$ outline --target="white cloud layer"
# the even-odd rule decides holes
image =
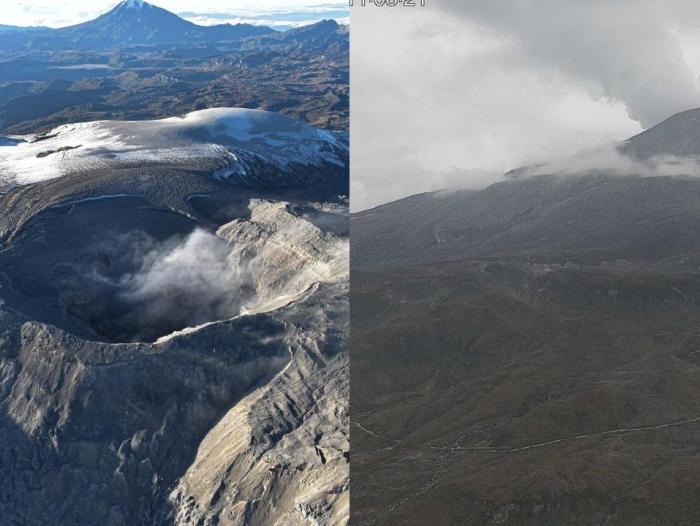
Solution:
[[[351,202],[355,211],[411,194],[446,187],[483,187],[507,170],[573,154],[624,139],[678,111],[700,106],[695,75],[700,69],[700,38],[695,37],[700,23],[700,6],[685,0],[505,0],[497,2],[454,0],[431,0],[425,8],[402,9],[352,8],[352,95]]]
[[[251,0],[210,0],[203,2],[196,0],[152,0],[150,3],[176,13],[193,22],[206,25],[221,23],[229,23],[244,22],[281,28],[291,27],[315,22],[324,18],[343,19],[338,13],[347,11],[347,3],[340,0],[274,0],[263,2]],[[0,24],[27,26],[38,26],[61,27],[90,20],[114,7],[120,0],[64,0],[59,4],[54,0],[12,0],[3,5],[0,15]]]

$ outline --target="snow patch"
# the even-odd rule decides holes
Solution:
[[[121,4],[126,8],[132,8],[130,9],[142,8],[146,5],[147,5],[145,1],[143,0],[126,0]]]
[[[148,121],[100,121],[62,125],[46,134],[8,138],[0,141],[0,190],[59,177],[71,172],[90,169],[102,169],[124,164],[149,162],[183,164],[198,159],[215,161],[221,168],[213,171],[216,178],[227,178],[234,175],[244,178],[248,176],[242,159],[258,159],[283,171],[288,171],[297,166],[321,167],[327,165],[343,167],[347,161],[348,146],[345,138],[330,132],[317,129],[295,120],[275,113],[256,110],[229,108],[216,108],[189,113],[185,116]]]

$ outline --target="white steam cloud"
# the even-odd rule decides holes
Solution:
[[[520,176],[555,175],[582,175],[594,173],[615,176],[638,176],[643,177],[666,176],[677,176],[700,177],[700,158],[694,157],[659,156],[641,160],[620,152],[616,145],[609,145],[604,147],[580,152],[571,156],[556,158],[551,161],[533,166],[525,167],[515,171]]]
[[[230,259],[231,248],[224,240],[202,229],[197,229],[179,243],[169,242],[145,254],[138,272],[124,276],[120,283],[122,300],[134,305],[146,325],[186,326],[234,316],[240,311],[242,305],[254,295],[248,285],[248,271],[238,261],[235,265]]]
[[[504,0],[496,2],[481,2],[458,0],[435,0],[434,5],[445,12],[488,27],[509,43],[502,51],[501,60],[508,59],[543,73],[554,71],[564,75],[595,97],[604,97],[623,102],[632,118],[647,128],[676,112],[700,105],[694,74],[686,61],[677,30],[690,11],[697,15],[696,3],[683,0],[660,1],[656,0]]]
[[[424,8],[391,10],[353,8],[351,77],[353,98],[351,166],[351,207],[358,211],[411,194],[449,187],[483,188],[493,181],[492,175],[626,139],[676,113],[700,106],[696,75],[700,72],[700,4],[689,0],[430,0]],[[662,162],[661,169],[675,171],[672,162]]]
[[[86,254],[84,260],[63,268],[59,283],[64,304],[69,315],[109,341],[155,341],[172,333],[245,314],[252,314],[279,308],[304,296],[314,283],[333,280],[347,273],[347,222],[333,207],[326,210],[291,206],[287,203],[254,201],[251,220],[237,219],[213,232],[198,228],[187,234],[177,234],[156,229],[150,232],[138,231],[115,235]]]

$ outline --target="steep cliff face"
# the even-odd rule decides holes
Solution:
[[[322,213],[336,224],[347,228],[347,218],[337,206],[326,212],[317,208],[295,209],[289,202],[252,200],[250,206],[252,216],[248,219],[239,219],[222,226],[216,234],[226,240],[232,248],[229,258],[235,268],[245,268],[251,279],[251,285],[256,291],[255,300],[245,307],[246,311],[258,311],[273,308],[306,290],[310,284],[335,280],[348,275],[349,246],[345,240],[331,231],[325,231],[310,220]]]
[[[347,306],[348,246],[341,236],[318,227],[308,219],[324,214],[327,223],[342,227],[346,220],[341,208],[330,206],[323,212],[311,207],[297,208],[286,202],[252,200],[250,218],[236,220],[221,227],[216,233],[235,248],[229,257],[253,276],[252,285],[258,294],[245,310],[249,312],[279,312],[285,321],[301,332],[300,344],[290,348],[291,359],[285,369],[233,407],[204,438],[193,462],[170,497],[177,512],[177,525],[214,524],[235,526],[249,524],[293,525],[302,524],[344,524],[349,516],[349,483],[347,474],[349,458],[347,357],[343,350],[348,319]]]
[[[170,497],[178,511],[177,524],[212,524],[233,525],[256,524],[286,525],[309,524],[345,524],[349,514],[348,478],[347,474],[349,457],[347,355],[337,352],[344,339],[338,327],[321,337],[308,332],[312,327],[306,326],[307,341],[311,349],[300,346],[292,350],[292,358],[288,366],[271,381],[251,394],[230,410],[203,440],[195,459]],[[347,294],[346,288],[334,286],[318,293],[323,299],[315,306],[319,318],[345,318],[346,314],[332,308],[339,296]],[[316,346],[323,340],[326,353]],[[293,318],[300,313],[290,313]]]
[[[3,516],[23,524],[113,524],[153,522],[166,512],[163,501],[169,484],[184,470],[192,456],[192,445],[204,435],[213,421],[248,392],[271,378],[288,363],[283,326],[268,318],[247,319],[158,346],[101,344],[79,340],[55,328],[5,314],[3,325],[19,347],[3,346],[3,422]],[[270,344],[263,346],[257,342],[264,337]]]

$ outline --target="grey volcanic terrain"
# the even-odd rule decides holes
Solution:
[[[80,123],[0,141],[0,465],[0,522],[4,525],[251,525],[338,525],[348,520],[347,338],[348,314],[347,134],[314,129],[294,119],[267,112],[220,108],[157,121]]]
[[[622,525],[685,525],[700,522],[697,494],[700,489],[700,331],[700,181],[690,170],[687,176],[655,176],[651,168],[640,174],[615,175],[601,168],[576,174],[527,176],[526,170],[483,190],[421,194],[352,216],[352,440],[352,525]],[[646,164],[665,156],[667,163],[691,166],[698,161],[698,109],[675,116],[618,147],[619,154]]]

